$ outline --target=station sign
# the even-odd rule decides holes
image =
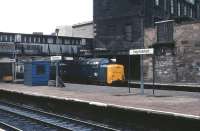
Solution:
[[[62,60],[62,56],[51,56],[51,61],[58,61]]]
[[[155,54],[154,53],[154,49],[152,48],[148,49],[134,49],[129,51],[129,55],[146,55],[144,54],[149,55]]]
[[[75,59],[72,57],[65,57],[64,59],[69,61],[73,61]]]
[[[15,63],[16,61],[16,59],[5,58],[1,58],[3,59],[0,59],[0,63]]]

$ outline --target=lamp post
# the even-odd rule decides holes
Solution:
[[[56,87],[60,86],[59,85],[59,61],[56,61]],[[55,30],[56,36],[56,45],[58,41],[58,37],[59,29],[57,29]]]
[[[143,4],[145,5],[142,6],[143,14],[141,14],[140,23],[141,21],[140,25],[141,23],[141,39],[142,37],[141,45],[141,49],[144,49],[145,48],[144,44],[145,40],[144,41],[145,37],[144,39],[145,35],[145,29],[144,25],[145,27],[144,20],[146,11],[145,13],[146,10],[145,9],[146,5],[145,7],[146,1],[147,0],[143,0]],[[144,66],[143,68],[144,64],[144,61],[143,63],[144,57],[142,53],[140,56],[140,77],[141,85],[140,86],[141,90],[141,94],[144,95]]]

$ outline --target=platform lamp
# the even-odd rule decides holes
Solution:
[[[59,30],[57,27],[55,30],[56,36],[57,41],[58,40],[58,36]]]

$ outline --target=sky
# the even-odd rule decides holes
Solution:
[[[57,26],[64,25],[69,25],[76,24],[81,22],[90,21],[93,19],[93,0],[0,0],[1,4],[0,5],[0,32],[14,32],[23,33],[42,32],[45,34],[49,34],[53,32]]]

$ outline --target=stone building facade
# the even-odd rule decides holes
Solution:
[[[131,56],[131,62],[129,62],[129,58],[128,53],[130,49],[136,49],[143,48],[144,44],[144,29],[155,26],[155,22],[162,20],[173,19],[177,22],[187,21],[191,21],[200,19],[200,5],[199,0],[122,0],[94,0],[94,34],[94,48],[95,56],[100,57],[107,57],[111,58],[115,57],[117,60],[117,62],[123,64],[125,67],[126,74],[131,73],[130,79],[136,80],[140,80],[140,60],[139,56]],[[156,65],[161,71],[164,67],[167,70],[164,72],[160,71],[157,76],[161,74],[156,80],[160,79],[168,81],[173,81],[174,79],[178,79],[179,74],[173,73],[178,71],[174,68],[176,60],[174,57],[170,57],[176,54],[172,51],[171,47],[163,47],[159,49],[157,61],[158,59],[160,63]],[[147,68],[144,69],[148,71],[144,75],[149,79],[151,75],[150,72],[152,71]],[[165,57],[164,52],[166,53],[169,58]],[[161,78],[162,74],[166,74],[165,75],[164,78]],[[168,80],[165,76],[170,76]],[[147,60],[146,61],[148,63],[152,63]],[[172,77],[172,74],[176,74],[176,75]],[[127,74],[126,77],[129,78]],[[129,66],[131,67],[129,70]]]
[[[155,68],[156,80],[157,82],[166,83],[185,83],[183,82],[190,83],[200,83],[200,29],[200,22],[190,22],[192,23],[179,24],[174,26],[174,46],[163,46],[159,48],[155,48]],[[156,28],[150,28],[145,30],[145,47],[147,48],[157,44],[157,33]],[[145,80],[148,81],[152,81],[152,60],[151,56],[146,56],[145,63]]]
[[[90,21],[86,22],[75,24],[72,26],[72,35],[73,37],[88,38],[94,38],[94,30],[93,30],[94,28],[93,21]]]
[[[150,27],[154,26],[156,21],[164,20],[169,19],[175,19],[177,22],[189,20],[196,20],[200,18],[200,5],[199,0],[122,0],[94,0],[94,21],[95,43],[95,49],[106,50],[111,54],[121,54],[125,52],[131,48],[140,48],[143,41],[143,27]]]
[[[87,21],[89,22],[84,22],[72,25],[72,26],[65,25],[63,26],[57,26],[56,29],[59,29],[58,35],[61,36],[73,37],[86,38],[94,38],[94,26],[93,21]]]

